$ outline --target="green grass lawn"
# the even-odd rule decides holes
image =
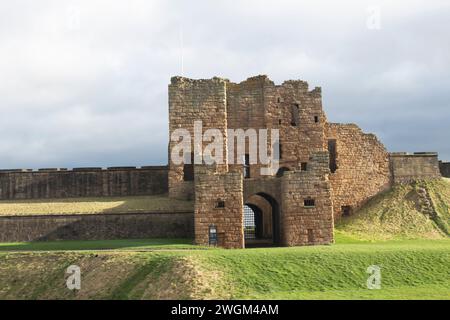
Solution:
[[[23,215],[38,215],[61,214],[87,214],[110,213],[170,212],[179,211],[193,211],[194,207],[193,201],[186,201],[173,199],[169,199],[165,194],[158,196],[143,196],[121,197],[83,198],[50,199],[36,200],[16,200],[0,201],[0,216]]]
[[[86,250],[90,251],[103,250],[170,250],[193,249],[201,249],[202,247],[193,245],[191,239],[136,239],[134,240],[114,240],[80,241],[51,241],[27,242],[5,243],[0,243],[0,252],[23,251],[63,251]]]
[[[214,249],[204,250],[191,244],[189,240],[160,240],[71,241],[40,243],[0,244],[0,299],[184,299],[363,299],[450,299],[450,240],[424,240],[362,241],[338,232],[336,245],[284,248],[265,248],[236,250]],[[75,293],[66,289],[62,278],[67,267],[72,264],[80,265],[82,272],[82,289]],[[380,290],[370,290],[365,286],[369,274],[365,271],[369,265],[380,265],[382,274],[382,286]]]
[[[338,236],[338,244],[331,246],[284,248],[255,249],[226,251],[222,250],[196,253],[205,265],[213,270],[220,267],[230,287],[227,289],[231,298],[244,299],[450,299],[450,240],[422,240],[371,242],[349,242],[347,238],[340,244]],[[367,290],[366,283],[369,274],[365,272],[370,265],[379,265],[382,271],[382,290]]]

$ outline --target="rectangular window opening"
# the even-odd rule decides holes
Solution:
[[[352,211],[351,206],[342,206],[341,211],[341,213],[343,217],[347,217],[351,215]]]
[[[315,200],[313,199],[305,199],[304,202],[304,206],[307,207],[315,207]]]
[[[309,165],[305,162],[304,162],[302,163],[301,164],[301,171],[307,171],[307,165]]]
[[[249,154],[246,154],[244,157],[244,178],[248,179],[249,177],[250,179],[250,159]]]
[[[338,169],[337,164],[337,145],[336,140],[328,140],[329,161],[329,166],[331,173],[335,173],[337,170]]]
[[[194,153],[191,153],[191,159],[190,164],[185,163],[183,166],[183,180],[186,181],[194,181]]]
[[[294,104],[293,106],[292,104],[291,115],[291,125],[294,126],[299,126],[300,122],[300,108],[299,104]]]
[[[219,209],[224,208],[225,208],[225,201],[220,199],[219,198],[216,202],[215,208]]]
[[[307,229],[308,239],[308,243],[314,243],[314,230],[312,229]]]

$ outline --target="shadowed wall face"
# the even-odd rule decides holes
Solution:
[[[193,238],[194,226],[193,212],[179,213],[168,213],[111,214],[75,215],[29,216],[0,217],[0,242],[38,241],[57,240],[98,240],[121,239],[166,238]]]
[[[0,171],[0,200],[33,199],[56,198],[85,197],[126,196],[154,195],[168,193],[167,174],[168,176],[167,167],[163,166],[151,167],[133,168],[135,167],[109,168],[104,170],[100,168],[84,168],[70,170],[52,169],[42,169],[38,171],[33,171],[11,170]]]
[[[390,156],[390,160],[393,182],[396,183],[408,183],[419,180],[432,179],[436,179],[441,178],[439,167],[438,155],[435,153],[416,153],[412,154],[402,153],[392,153]]]
[[[450,164],[449,162],[445,163],[441,162],[439,164],[441,175],[444,177],[450,178]]]

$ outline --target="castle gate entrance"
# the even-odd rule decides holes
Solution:
[[[265,193],[258,193],[251,196],[245,201],[244,210],[244,226],[243,224],[245,241],[245,247],[258,247],[278,245],[280,242],[280,212],[278,202],[271,196]]]

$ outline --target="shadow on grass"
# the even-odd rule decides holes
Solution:
[[[192,239],[136,239],[130,240],[106,240],[84,241],[47,241],[27,242],[5,243],[0,243],[0,252],[17,251],[52,251],[89,250],[112,250],[116,249],[127,250],[172,250],[195,249],[201,249],[202,247],[193,245]]]

